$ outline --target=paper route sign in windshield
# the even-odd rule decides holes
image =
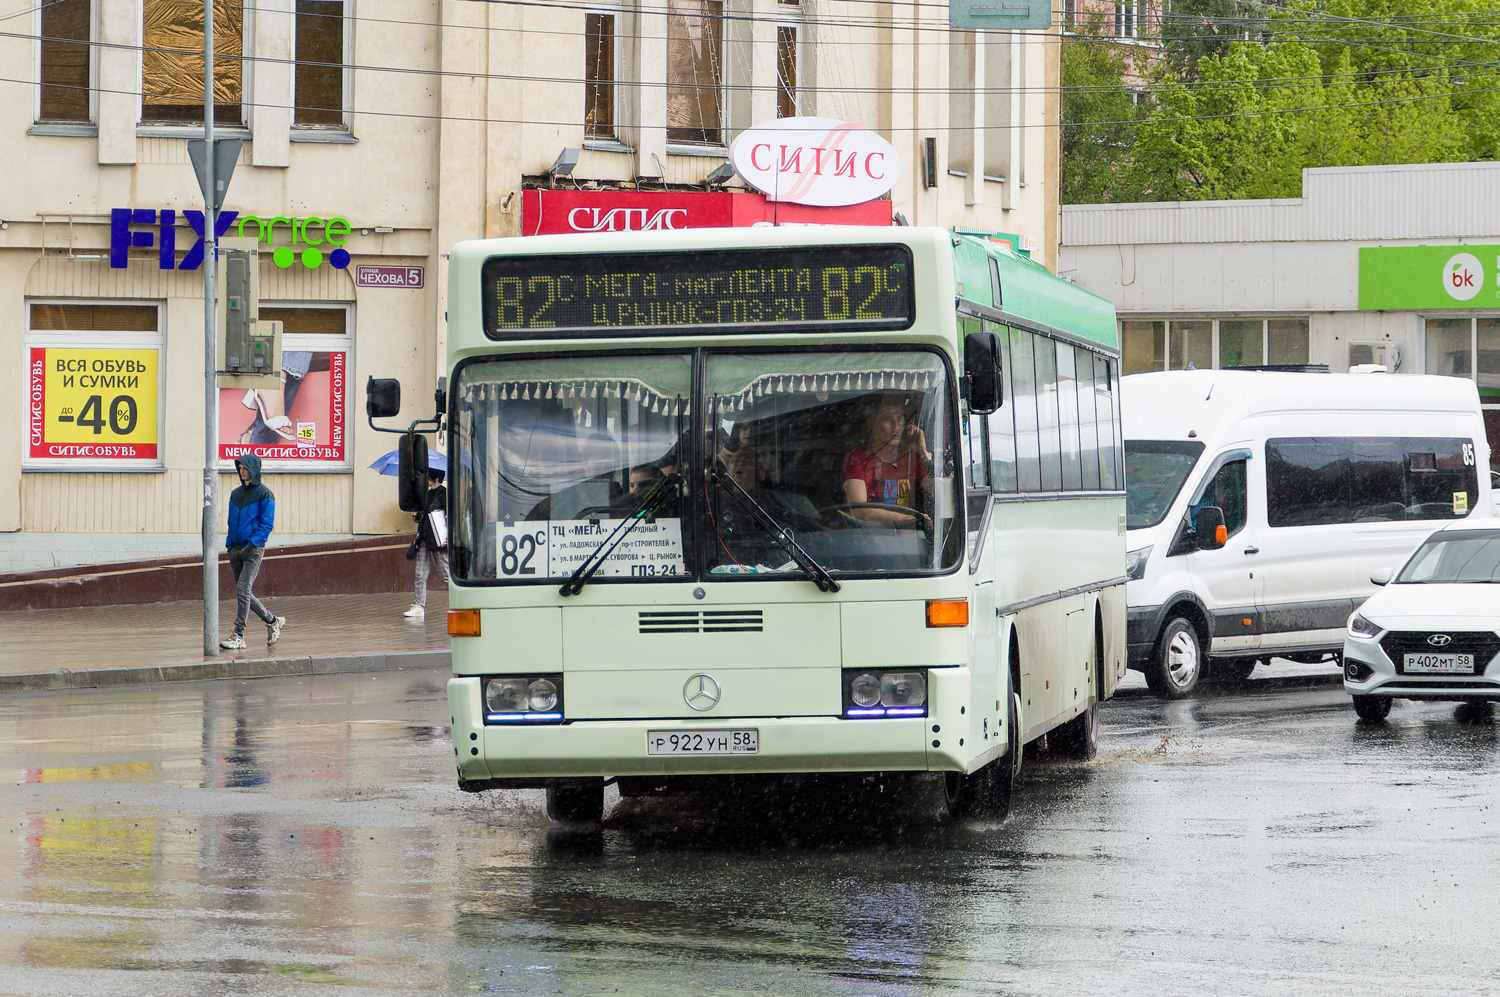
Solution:
[[[500,577],[513,580],[545,579],[570,576],[621,523],[620,519],[536,521],[496,525],[496,562]],[[595,577],[632,577],[641,578],[682,576],[684,569],[680,518],[644,520],[631,530],[603,563]]]

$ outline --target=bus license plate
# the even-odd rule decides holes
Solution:
[[[1474,657],[1470,654],[1405,654],[1404,659],[1404,672],[1409,673],[1419,672],[1434,673],[1451,673],[1472,674],[1474,669]]]
[[[758,752],[758,730],[754,729],[738,730],[692,731],[647,731],[647,755],[706,755],[749,754]]]

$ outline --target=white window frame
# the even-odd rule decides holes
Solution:
[[[43,10],[44,4],[38,4],[33,11],[33,77],[35,84],[31,122],[33,133],[45,134],[53,130],[61,131],[86,129],[92,134],[97,129],[98,111],[99,38],[100,4],[106,0],[90,0],[89,32],[88,117],[83,121],[68,121],[41,122]]]
[[[164,470],[166,410],[165,343],[166,304],[159,300],[104,298],[74,298],[47,296],[24,298],[25,328],[23,347],[28,372],[27,389],[29,395],[29,373],[30,351],[34,348],[98,349],[153,349],[157,354],[156,417],[156,459],[150,460],[97,458],[41,458],[31,456],[29,442],[22,442],[22,472],[88,473],[158,473]],[[31,325],[31,305],[154,307],[157,311],[156,332],[92,330],[32,330]],[[30,405],[22,432],[30,432]]]
[[[1132,314],[1118,317],[1117,326],[1121,348],[1121,362],[1123,370],[1125,322],[1164,322],[1163,356],[1165,365],[1160,370],[1183,369],[1171,367],[1172,326],[1178,323],[1211,322],[1211,347],[1212,367],[1195,369],[1220,369],[1220,326],[1222,321],[1260,321],[1262,326],[1262,365],[1273,363],[1269,358],[1269,325],[1270,321],[1301,320],[1308,322],[1309,358],[1311,354],[1311,316],[1307,314],[1293,314],[1260,313],[1253,314],[1218,316],[1196,315],[1166,315]],[[1425,354],[1423,361],[1425,371]]]
[[[262,299],[259,304],[260,309],[312,309],[343,312],[345,316],[345,331],[342,335],[329,333],[282,333],[281,352],[296,350],[318,352],[342,352],[345,357],[344,416],[345,452],[343,461],[301,460],[282,458],[266,458],[263,462],[264,473],[348,474],[353,471],[354,440],[353,421],[356,409],[353,403],[353,385],[355,365],[355,304],[346,302],[310,301],[271,301]],[[221,473],[234,472],[234,460],[220,458],[216,466]]]
[[[1115,0],[1114,11],[1114,34],[1115,38],[1134,40],[1139,38],[1139,24],[1141,3],[1137,0]]]
[[[219,138],[251,138],[248,116],[253,101],[255,60],[254,43],[256,8],[253,0],[244,0],[241,30],[242,64],[240,120],[233,124],[214,122],[215,136]],[[147,122],[142,120],[144,109],[144,13],[145,0],[136,0],[137,38],[143,48],[136,53],[136,133],[138,137],[164,137],[175,138],[201,136],[204,130],[201,119],[195,123]]]
[[[292,0],[292,9],[290,19],[290,51],[292,60],[291,109],[291,132],[299,137],[320,133],[348,132],[352,130],[354,86],[353,55],[355,18],[354,11],[355,0],[341,0],[343,9],[341,29],[343,36],[343,63],[341,107],[341,124],[335,125],[299,124],[296,119],[297,22],[295,0]],[[256,64],[254,60],[247,58],[247,68],[252,70]],[[247,2],[247,13],[251,10]]]

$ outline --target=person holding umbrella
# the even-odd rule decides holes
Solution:
[[[444,484],[445,472],[434,466],[428,470],[428,486],[425,509],[412,513],[418,527],[417,537],[413,543],[415,564],[414,603],[402,616],[415,620],[425,619],[425,606],[430,562],[434,563],[445,586],[450,584],[450,576],[447,556],[448,536],[447,511],[447,493]]]

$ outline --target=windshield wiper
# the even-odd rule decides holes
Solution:
[[[772,536],[798,566],[821,591],[835,593],[841,589],[839,583],[793,539],[788,530],[774,518],[766,507],[736,481],[716,468],[712,475],[713,481],[720,486],[729,485],[731,493]]]
[[[561,587],[559,591],[562,596],[576,595],[619,545],[640,522],[653,512],[682,480],[681,474],[673,473],[664,476],[646,492],[624,520],[606,537],[597,545],[587,558]]]

